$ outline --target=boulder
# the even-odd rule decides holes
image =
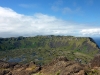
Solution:
[[[82,65],[79,63],[72,61],[67,61],[69,60],[65,57],[59,57],[57,58],[50,63],[50,64],[43,66],[42,71],[41,69],[41,74],[46,75],[51,75],[49,74],[53,75],[57,74],[62,75],[85,75],[84,69],[84,65]]]

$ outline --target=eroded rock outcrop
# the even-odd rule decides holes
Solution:
[[[47,65],[44,66],[41,71],[40,71],[42,75],[51,75],[49,74],[54,75],[58,75],[56,74],[61,75],[85,75],[84,69],[84,65],[82,65],[76,62],[72,61],[67,61],[69,60],[65,57],[59,57],[57,58]]]
[[[38,72],[41,68],[42,67],[38,66],[33,62],[27,63],[29,64],[25,64],[21,65],[23,64],[14,63],[10,63],[3,61],[0,60],[0,75],[32,75],[30,74]]]

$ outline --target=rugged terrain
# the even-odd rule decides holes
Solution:
[[[50,62],[49,63],[42,66],[37,65],[33,62],[31,60],[31,62],[26,64],[12,63],[7,62],[3,61],[0,61],[0,75],[100,75],[100,63],[96,61],[100,61],[99,56],[100,58],[100,55],[95,56],[94,58],[90,63],[86,64],[81,64],[77,62],[73,61],[69,61],[66,57],[62,56],[58,57],[54,59]]]
[[[60,36],[48,35],[50,36],[45,36],[27,37],[16,37],[8,38],[0,38],[0,75],[100,75],[100,59],[99,48],[98,46],[92,38],[88,37],[82,37],[64,36]]]
[[[97,44],[96,44],[92,38],[88,37],[81,37],[65,36],[59,36],[49,35],[47,36],[43,36],[27,37],[18,37],[4,38],[0,38],[0,59],[6,61],[11,62],[15,62],[26,63],[32,61],[33,61],[40,65],[43,65],[51,61],[53,57],[54,58],[60,56],[64,56],[68,58],[70,60],[74,60],[79,62],[82,63],[86,64],[93,59],[94,56],[99,52],[99,48]]]

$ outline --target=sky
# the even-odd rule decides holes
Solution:
[[[22,36],[29,37],[27,36],[45,35],[63,35],[68,36],[66,35],[76,36],[93,37],[100,37],[100,4],[100,0],[0,0],[0,37],[15,37]]]

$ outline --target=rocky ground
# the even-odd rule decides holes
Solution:
[[[54,75],[56,74],[57,75],[79,75],[77,74],[82,75],[84,75],[85,74],[84,69],[84,65],[82,65],[76,62],[70,61],[66,58],[64,57],[60,57],[58,58],[57,58],[47,65],[46,65],[42,68],[41,73],[43,75],[51,75],[49,74]]]
[[[38,72],[41,68],[40,66],[35,65],[35,63],[33,62],[28,63],[30,64],[25,64],[21,65],[23,64],[14,63],[10,63],[2,61],[0,61],[0,75],[32,75],[30,74]]]
[[[0,60],[0,75],[100,75],[100,55],[96,55],[98,56],[95,56],[93,60],[88,64],[84,65],[79,63],[79,62],[74,61],[70,61],[65,57],[61,56],[57,58],[56,58],[49,63],[43,66],[36,65],[34,62],[31,62],[27,64],[11,63]]]

